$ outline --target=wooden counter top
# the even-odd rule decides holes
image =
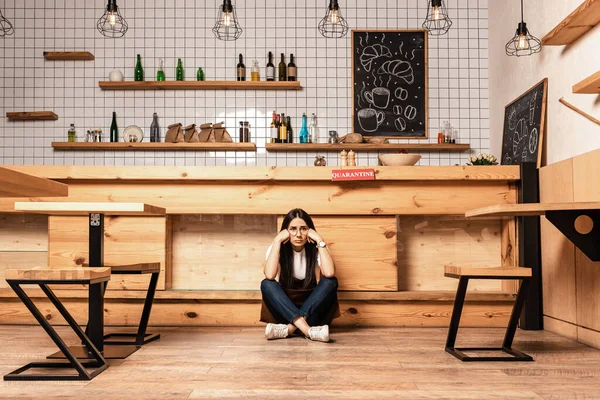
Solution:
[[[68,182],[73,180],[126,181],[331,181],[331,171],[340,167],[205,167],[201,166],[183,167],[101,166],[4,166],[7,168],[41,177]],[[515,181],[519,180],[519,166],[415,166],[393,167],[375,166],[377,167],[350,167],[354,168],[374,168],[377,181]]]

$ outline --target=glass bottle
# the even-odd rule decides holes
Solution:
[[[311,121],[309,127],[309,132],[308,143],[317,143],[318,141],[319,133],[319,129],[317,123],[316,115],[313,112],[311,115]]]
[[[157,113],[153,113],[153,119],[150,128],[150,142],[159,142],[161,141],[160,136],[160,126],[159,126]]]
[[[236,80],[239,81],[245,81],[246,79],[246,73],[245,66],[243,62],[243,58],[242,54],[239,54],[239,61],[236,67]]]
[[[286,123],[285,114],[281,113],[280,119],[279,134],[280,142],[283,143],[287,143],[287,127]]]
[[[250,125],[248,121],[240,121],[239,124],[240,124],[239,133],[239,142],[241,143],[245,143],[250,142]]]
[[[156,80],[159,81],[165,81],[165,75],[163,65],[163,58],[159,59],[159,66],[157,71]]]
[[[199,67],[197,73],[197,81],[204,81],[205,79],[204,71],[203,71],[202,67]]]
[[[268,58],[268,62],[266,66],[266,80],[269,81],[273,81],[275,80],[274,69],[274,65],[272,62],[272,52],[269,52]]]
[[[309,132],[307,128],[307,118],[306,113],[303,113],[302,118],[302,126],[299,137],[300,143],[309,143]]]
[[[144,81],[144,73],[141,61],[141,57],[140,54],[137,54],[137,60],[135,68],[134,76],[134,80],[137,81]]]
[[[270,125],[270,143],[278,143],[278,139],[279,137],[278,133],[277,120],[276,112],[274,111],[273,110],[272,121]]]
[[[296,81],[297,79],[297,70],[296,66],[294,62],[294,56],[292,53],[290,56],[290,61],[287,68],[287,80],[290,81]]]
[[[287,118],[287,139],[286,143],[293,143],[293,132],[291,124],[291,118],[289,115]]]
[[[178,58],[178,62],[176,70],[176,81],[183,81],[184,79],[184,72],[182,64],[181,58]]]
[[[113,111],[112,116],[112,122],[110,128],[110,142],[117,142],[119,141],[118,134],[118,129],[116,117],[116,112]]]
[[[96,132],[96,136],[97,140],[95,141],[99,142],[102,142],[102,131],[101,127],[98,127],[97,131]]]
[[[253,65],[251,71],[251,81],[260,81],[260,72],[259,65],[257,60],[253,60]]]
[[[68,131],[68,142],[77,142],[77,134],[73,123],[70,124],[70,128]]]
[[[284,59],[284,53],[281,53],[281,60],[278,66],[278,69],[279,81],[286,81],[287,79],[286,65]]]

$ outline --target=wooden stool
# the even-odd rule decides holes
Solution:
[[[32,269],[22,270],[6,270],[6,281],[59,348],[65,355],[69,362],[36,362],[30,363],[4,376],[4,380],[25,380],[29,381],[44,380],[90,380],[106,369],[108,366],[102,354],[92,341],[82,330],[61,302],[47,285],[56,284],[88,284],[90,288],[90,293],[101,294],[105,285],[110,279],[111,269],[106,267],[96,268],[59,268],[37,267]],[[85,346],[86,352],[93,356],[86,361],[81,361],[75,356],[20,286],[22,284],[38,284],[42,290],[57,309]],[[21,374],[32,368],[74,368],[78,374]],[[99,301],[93,300],[90,295],[89,309],[90,314],[104,311],[103,296],[98,297]],[[92,332],[100,332],[100,345],[102,342],[102,326],[94,326]],[[101,315],[94,319],[94,324],[103,325],[103,317]]]
[[[524,304],[526,292],[532,275],[530,268],[477,268],[450,266],[445,266],[444,276],[459,279],[459,282],[450,323],[445,350],[462,361],[533,361],[533,357],[512,348],[512,345],[518,322]],[[480,347],[468,348],[455,348],[455,343],[469,279],[499,279],[508,280],[517,279],[522,281],[513,308],[503,343],[501,348],[484,348]],[[500,351],[510,355],[511,357],[477,356],[468,356],[463,351]]]

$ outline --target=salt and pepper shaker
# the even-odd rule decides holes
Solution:
[[[340,166],[343,167],[348,166],[348,153],[344,150],[342,150],[340,154]]]
[[[356,163],[355,154],[353,150],[350,150],[348,153],[348,158],[347,165],[350,166],[356,166]]]

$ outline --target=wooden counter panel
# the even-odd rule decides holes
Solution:
[[[399,182],[350,182],[339,184],[328,182],[288,182],[258,183],[240,182],[234,185],[207,182],[183,184],[167,183],[109,183],[105,184],[71,183],[69,201],[143,202],[166,208],[169,214],[286,214],[289,210],[300,206],[312,215],[393,215],[402,214],[425,215],[464,215],[466,210],[497,204],[515,204],[517,192],[506,182],[472,181],[455,182],[445,181]],[[13,210],[14,200],[0,199],[0,212]]]
[[[48,224],[48,217],[44,215],[5,214],[4,214],[0,214],[0,252],[11,251],[48,251],[48,236],[47,232]]]
[[[104,230],[104,263],[108,265],[113,264],[133,264],[143,262],[161,262],[161,269],[157,289],[161,290],[165,289],[166,230],[166,217],[105,217]],[[68,216],[50,216],[49,221],[49,245],[48,249],[49,255],[48,265],[60,267],[88,265],[88,217]],[[122,289],[147,290],[150,274],[144,275],[113,275],[108,285],[108,289]],[[79,288],[88,289],[83,285],[72,285]]]
[[[10,252],[0,252],[0,288],[9,288],[9,286],[5,279],[5,271],[9,269],[28,269],[37,266],[47,266],[48,253],[45,251],[12,251]],[[39,288],[36,284],[32,286]],[[29,287],[29,285],[25,285],[25,287]]]

